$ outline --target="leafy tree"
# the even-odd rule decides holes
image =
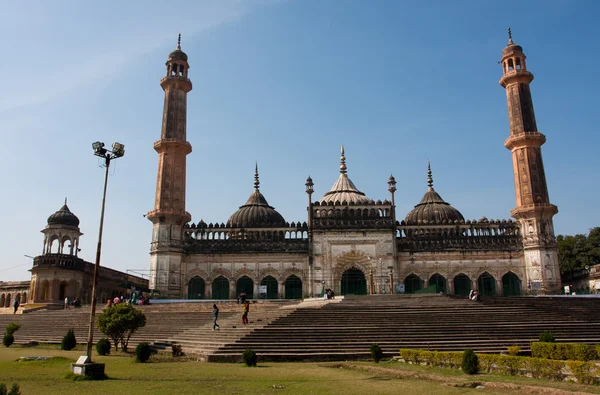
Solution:
[[[567,235],[558,235],[557,240],[558,254],[560,269],[561,273],[569,273],[585,269],[586,266],[592,266],[600,263],[600,227],[591,228],[588,235],[578,234],[573,236]]]
[[[135,309],[132,305],[125,303],[119,303],[104,310],[102,314],[98,318],[98,326],[101,332],[113,340],[115,346],[115,350],[118,350],[118,345],[121,344],[123,352],[127,350],[127,346],[130,338],[137,330],[146,325],[146,316],[142,311]]]

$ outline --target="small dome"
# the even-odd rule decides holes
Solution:
[[[77,216],[74,215],[69,209],[65,200],[65,204],[57,211],[48,217],[47,222],[48,225],[66,225],[71,226],[78,227],[80,222]]]
[[[285,219],[271,206],[267,202],[265,198],[259,190],[259,185],[258,168],[256,165],[254,186],[254,190],[245,204],[238,209],[235,213],[231,215],[227,222],[227,227],[244,227],[253,228],[276,227],[286,227]]]
[[[504,57],[508,56],[516,52],[518,52],[522,54],[523,50],[521,46],[514,43],[512,39],[512,33],[510,27],[508,29],[508,45],[504,48],[503,53],[503,57]]]
[[[169,58],[168,59],[169,61],[174,60],[178,60],[187,62],[188,58],[188,57],[181,49],[181,44],[180,46],[181,38],[181,34],[179,34],[178,38],[178,42],[177,46],[175,50],[169,54]]]
[[[373,204],[372,202],[363,192],[359,191],[347,175],[347,167],[345,161],[346,160],[345,155],[344,148],[342,145],[341,153],[340,175],[330,190],[319,201],[321,205],[329,203],[343,202],[343,205],[364,205]]]
[[[428,167],[428,190],[418,204],[408,214],[405,219],[406,225],[415,225],[447,222],[448,223],[453,223],[456,221],[464,221],[464,217],[459,211],[443,200],[439,194],[434,190],[431,169],[429,164]]]

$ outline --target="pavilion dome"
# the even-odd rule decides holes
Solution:
[[[353,182],[349,178],[347,174],[347,167],[345,163],[344,147],[342,145],[341,153],[340,175],[332,187],[329,192],[327,192],[319,202],[321,205],[325,203],[346,202],[346,204],[350,204],[361,205],[370,204],[371,200],[364,193],[357,189]]]
[[[259,182],[258,169],[256,166],[254,186],[254,190],[245,204],[238,209],[235,213],[231,215],[227,222],[227,227],[241,227],[254,228],[277,227],[282,227],[286,226],[285,220],[280,213],[277,212],[274,207],[270,206],[262,194],[259,189]]]
[[[78,227],[80,222],[77,216],[72,213],[68,207],[66,203],[66,198],[65,200],[65,204],[57,211],[48,217],[47,222],[48,225],[64,225]]]
[[[440,195],[434,190],[433,185],[432,174],[430,166],[428,166],[428,190],[418,204],[406,215],[405,222],[408,225],[417,225],[443,223],[452,223],[464,221],[464,217],[458,210],[442,199]]]

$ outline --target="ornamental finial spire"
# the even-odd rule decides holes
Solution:
[[[178,38],[177,46],[176,48],[177,50],[181,50],[181,44],[180,46],[181,40],[181,33],[179,33]]]
[[[67,197],[65,197],[65,200],[64,205],[67,205]]]
[[[341,150],[341,155],[340,162],[341,160],[340,167],[340,173],[342,174],[346,174],[347,170],[347,167],[345,163],[346,158],[345,156],[345,152],[343,144],[342,143]]]
[[[428,162],[428,173],[427,171],[428,176],[427,181],[429,189],[430,190],[432,191],[433,189],[433,184],[432,173],[429,159]]]
[[[511,29],[512,28],[508,27],[508,44],[510,45],[514,44],[512,37]]]
[[[255,170],[254,183],[254,187],[257,191],[259,188],[260,183],[259,180],[258,166],[256,161],[255,164]]]

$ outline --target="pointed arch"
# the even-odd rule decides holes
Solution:
[[[480,295],[485,296],[496,296],[496,281],[494,277],[486,271],[486,272],[482,273],[478,278],[478,290]]]

